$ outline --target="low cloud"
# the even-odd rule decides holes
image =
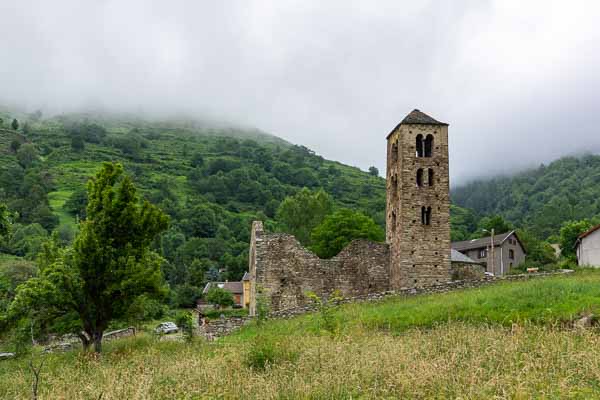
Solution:
[[[451,178],[454,185],[476,177],[510,172],[578,152],[597,152],[600,148],[597,112],[600,96],[600,26],[600,3],[592,1],[498,1],[414,2],[392,1],[365,2],[343,1],[241,1],[219,2],[189,1],[152,2],[139,0],[65,1],[44,2],[23,0],[0,3],[0,46],[3,55],[0,64],[0,103],[55,112],[75,111],[87,107],[165,115],[183,113],[253,126],[314,149],[324,156],[366,169],[372,164],[385,171],[385,135],[414,107],[450,124]]]

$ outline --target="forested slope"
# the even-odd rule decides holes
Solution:
[[[581,157],[565,157],[546,165],[507,177],[479,180],[453,190],[451,196],[454,204],[473,210],[477,216],[498,214],[517,226],[526,228],[542,240],[558,233],[563,222],[573,220],[590,219],[600,216],[600,156],[586,155]]]
[[[251,220],[261,219],[272,225],[275,213],[281,201],[304,187],[311,189],[322,188],[331,195],[337,205],[363,211],[383,227],[385,207],[385,179],[340,163],[327,160],[304,147],[293,145],[281,139],[256,130],[181,120],[155,122],[128,116],[86,114],[66,115],[44,119],[41,114],[19,114],[0,111],[0,200],[15,214],[12,232],[2,243],[3,258],[18,257],[33,260],[41,245],[54,230],[65,244],[71,240],[77,228],[76,219],[85,217],[86,182],[100,167],[103,161],[120,161],[145,197],[170,215],[170,229],[155,242],[155,249],[168,260],[163,270],[171,287],[180,287],[183,292],[197,290],[188,287],[190,281],[197,281],[197,287],[207,279],[240,279],[247,266],[247,250]],[[11,125],[16,117],[19,126],[15,129]]]

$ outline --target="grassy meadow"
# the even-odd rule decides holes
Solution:
[[[494,286],[444,294],[404,298],[391,298],[379,303],[351,304],[340,307],[325,318],[319,313],[247,327],[238,333],[211,343],[198,339],[191,343],[160,341],[147,334],[106,344],[106,353],[97,358],[75,352],[48,355],[41,376],[40,399],[101,399],[306,398],[324,399],[353,398],[501,398],[519,399],[600,398],[600,333],[597,328],[572,329],[569,322],[585,314],[600,315],[600,272],[581,272],[569,276],[499,284]],[[30,398],[31,373],[27,371],[28,356],[15,360],[0,362],[0,398]]]

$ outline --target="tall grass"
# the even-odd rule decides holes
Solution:
[[[144,335],[106,344],[106,353],[98,360],[74,352],[49,355],[41,378],[40,399],[125,399],[200,399],[205,398],[246,399],[313,398],[319,399],[358,398],[505,398],[518,399],[541,398],[600,398],[600,336],[595,328],[590,330],[565,329],[561,321],[597,308],[600,303],[600,274],[578,274],[572,277],[529,281],[441,295],[391,299],[379,304],[360,304],[343,306],[334,313],[342,329],[339,335],[333,336],[319,330],[318,315],[308,315],[286,321],[269,321],[259,327],[251,326],[234,335],[213,343],[194,341],[190,343],[160,342]],[[27,359],[0,362],[0,399],[29,399],[30,375],[27,371]]]

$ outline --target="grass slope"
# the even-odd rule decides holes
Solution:
[[[42,375],[41,398],[62,399],[121,399],[282,398],[314,398],[318,399],[365,398],[600,398],[600,337],[596,329],[580,331],[565,329],[562,323],[586,312],[598,311],[600,304],[600,273],[578,273],[573,276],[509,283],[473,290],[411,298],[393,298],[377,304],[353,304],[342,307],[333,314],[340,330],[334,335],[324,332],[319,314],[307,315],[290,320],[272,321],[260,327],[250,326],[236,334],[214,343],[195,342],[191,344],[159,342],[146,335],[109,344],[106,352],[99,360],[74,353],[48,355],[47,366]],[[0,363],[0,397],[5,398],[29,398],[29,377],[25,359]],[[260,359],[273,360],[264,369],[260,368]]]

